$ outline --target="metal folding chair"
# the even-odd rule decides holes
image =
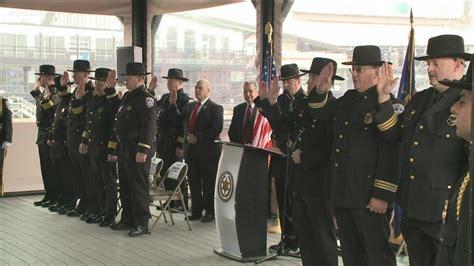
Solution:
[[[150,196],[151,206],[160,206],[161,208],[159,215],[153,215],[156,219],[153,224],[150,230],[151,232],[162,215],[167,223],[165,213],[168,212],[172,223],[174,225],[173,215],[170,206],[171,201],[179,200],[182,205],[184,210],[177,213],[183,213],[189,229],[191,231],[188,214],[188,210],[184,201],[183,194],[181,190],[181,184],[185,179],[187,174],[188,168],[188,164],[181,162],[176,162],[170,166],[166,173],[156,187],[150,189]],[[165,179],[169,179],[168,178],[176,181],[176,186],[171,190],[165,190],[163,184]]]

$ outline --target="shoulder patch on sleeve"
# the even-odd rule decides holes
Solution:
[[[403,105],[400,103],[396,103],[392,105],[394,110],[394,111],[397,115],[403,113],[404,109],[404,105]]]
[[[155,102],[154,98],[150,97],[146,97],[146,104],[147,108],[152,108],[154,106]]]

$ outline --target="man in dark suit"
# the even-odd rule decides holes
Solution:
[[[191,193],[192,209],[192,215],[188,218],[191,220],[200,220],[203,222],[211,222],[214,218],[214,200],[215,179],[222,146],[214,141],[220,140],[220,134],[223,129],[223,107],[209,99],[211,89],[209,81],[203,79],[197,82],[195,88],[195,96],[197,101],[189,104],[187,108],[185,126],[187,133],[186,160],[189,166],[189,181]],[[204,217],[202,214],[203,209],[206,211]]]
[[[12,113],[8,106],[8,99],[1,97],[0,98],[0,141],[1,145],[0,150],[0,195],[3,195],[3,169],[4,161],[7,152],[7,148],[11,146],[12,142],[13,127],[12,126]]]
[[[461,176],[455,188],[451,199],[447,208],[447,213],[445,221],[441,231],[441,243],[436,266],[472,265],[474,255],[472,242],[473,237],[472,224],[472,182],[470,176],[470,172],[465,165],[465,170]],[[470,66],[463,80],[457,81],[440,81],[441,84],[450,87],[463,89],[461,99],[450,108],[455,117],[456,129],[456,134],[468,142],[471,142],[472,100],[472,89],[474,85],[472,78],[474,70],[473,65],[474,55],[471,55],[471,61]]]
[[[269,169],[269,176],[275,178],[276,195],[278,206],[282,236],[282,240],[279,244],[270,246],[270,251],[274,253],[277,252],[288,255],[298,255],[300,252],[297,242],[296,235],[294,228],[292,214],[292,207],[289,198],[285,196],[286,188],[286,182],[287,164],[286,159],[276,157],[272,157]],[[276,98],[282,115],[286,116],[291,112],[298,101],[306,97],[306,95],[301,86],[300,76],[305,75],[305,73],[300,73],[299,67],[295,64],[289,64],[281,66],[281,75],[280,79],[283,83],[284,91]],[[274,149],[280,153],[287,154],[288,150],[288,144],[289,129],[286,127],[272,127],[272,140],[275,146]],[[264,116],[269,118],[268,108],[270,105],[269,99],[264,96],[255,98],[256,106],[263,109]],[[267,94],[264,91],[265,87],[261,84],[260,88],[262,96]],[[287,200],[285,204],[285,197]]]
[[[157,156],[163,160],[164,164],[161,174],[163,176],[171,165],[177,161],[183,159],[184,132],[183,123],[186,110],[190,98],[183,88],[183,84],[189,80],[183,76],[183,71],[180,69],[172,68],[168,70],[168,75],[163,77],[163,78],[167,79],[167,85],[169,92],[163,95],[157,104],[158,110],[157,133]],[[173,190],[176,185],[176,181],[167,179],[165,181],[165,188]],[[185,196],[185,202],[187,202],[187,185],[183,182],[182,190]],[[176,207],[174,201],[172,207]]]
[[[402,138],[402,150],[400,163],[401,177],[399,188],[400,204],[404,210],[401,223],[403,236],[407,244],[409,252],[411,265],[434,265],[439,247],[439,235],[442,224],[442,214],[446,201],[451,197],[452,191],[462,171],[462,167],[467,159],[464,140],[456,136],[454,125],[447,123],[451,114],[450,107],[460,98],[460,89],[450,88],[438,82],[444,79],[461,79],[465,71],[464,63],[470,58],[470,54],[464,52],[464,45],[463,40],[460,36],[452,35],[442,35],[428,39],[427,56],[422,56],[414,59],[427,61],[427,69],[431,87],[415,94],[405,108],[403,115],[403,119],[399,119],[397,130],[392,131],[394,137]],[[384,99],[389,98],[385,92]]]
[[[289,184],[291,191],[294,225],[304,265],[337,265],[337,246],[333,216],[330,205],[329,155],[331,150],[331,122],[326,120],[319,120],[314,118],[313,114],[317,113],[324,105],[312,103],[319,100],[319,94],[325,94],[330,88],[335,80],[344,80],[343,78],[332,74],[336,72],[337,63],[331,59],[318,57],[313,60],[311,69],[306,71],[310,76],[308,83],[308,96],[296,102],[293,110],[284,116],[276,99],[280,89],[278,83],[273,82],[269,92],[270,96],[269,100],[271,105],[267,111],[269,120],[273,128],[286,128],[290,133],[293,148]],[[335,100],[329,93],[325,103],[329,103]],[[331,70],[326,66],[331,65]]]
[[[247,144],[251,143],[253,132],[253,127],[255,120],[257,112],[257,108],[255,108],[254,100],[258,95],[258,90],[256,82],[252,81],[245,81],[243,85],[243,93],[245,101],[246,102],[236,105],[233,110],[233,114],[231,122],[228,133],[230,141],[238,143]]]
[[[45,189],[45,195],[42,200],[34,202],[35,206],[49,207],[50,204],[57,201],[57,191],[56,186],[54,183],[54,167],[51,155],[50,146],[47,145],[47,141],[48,137],[51,132],[51,127],[53,123],[55,108],[54,108],[58,101],[58,97],[56,95],[55,77],[57,74],[54,65],[41,65],[39,68],[39,72],[34,74],[39,75],[39,77],[35,89],[30,92],[36,101],[36,122],[38,130],[36,143],[38,146],[38,150],[40,162],[40,166],[44,189]],[[43,91],[39,90],[42,86]]]

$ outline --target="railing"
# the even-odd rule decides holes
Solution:
[[[16,96],[9,96],[8,99],[10,109],[12,112],[12,117],[15,118],[36,118],[36,105],[26,100],[25,98]]]
[[[91,61],[112,62],[116,62],[116,52],[112,49],[108,50],[92,49],[70,49],[62,48],[40,47],[9,46],[4,45],[0,45],[0,58],[32,59],[62,60],[69,61],[73,60],[77,58],[82,58],[87,59]]]

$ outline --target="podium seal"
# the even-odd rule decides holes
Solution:
[[[227,171],[224,171],[219,178],[218,183],[218,192],[219,196],[222,201],[227,202],[232,196],[234,188],[234,181],[233,177],[231,173]]]

